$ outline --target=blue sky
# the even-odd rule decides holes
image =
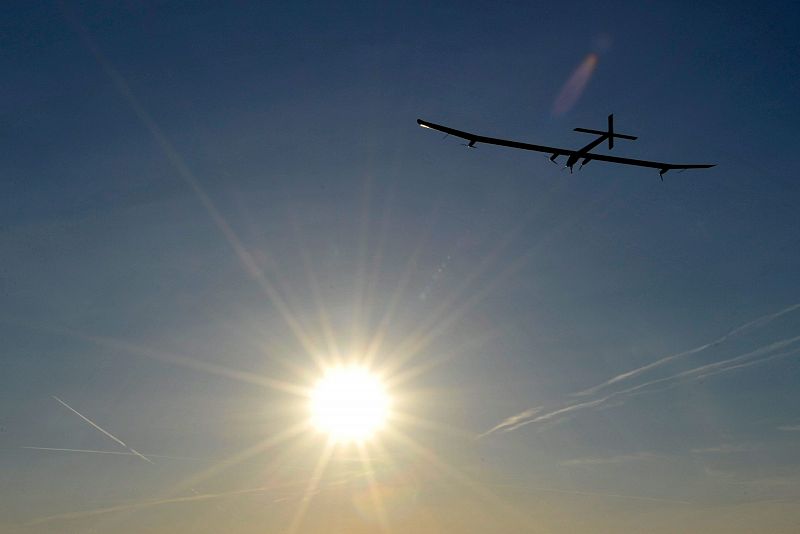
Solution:
[[[800,482],[798,390],[800,315],[798,224],[798,13],[794,5],[620,3],[616,4],[454,3],[241,4],[97,3],[16,3],[2,25],[2,173],[0,201],[3,367],[0,385],[0,526],[18,532],[137,532],[374,531],[461,532],[796,531]],[[318,436],[299,435],[183,488],[193,475],[284,431],[306,415],[301,401],[262,382],[312,383],[315,357],[335,348],[356,359],[378,332],[384,335],[374,365],[399,377],[394,395],[409,418],[394,429],[417,445],[385,438],[367,470],[346,450],[336,450],[310,502],[302,499],[324,445]],[[472,151],[416,125],[417,117],[488,135],[569,148],[589,141],[573,127],[600,128],[614,112],[618,131],[640,136],[635,143],[620,140],[613,153],[657,160],[718,163],[710,170],[666,174],[596,163],[571,175],[536,154],[485,146]],[[566,82],[590,52],[597,54],[597,66],[571,110],[555,115],[553,106]],[[136,450],[154,456],[152,465],[134,456],[35,450],[23,446],[127,452],[53,399],[55,395]],[[386,518],[378,518],[365,494],[371,475],[386,503]],[[632,375],[584,395],[575,395],[632,371]]]

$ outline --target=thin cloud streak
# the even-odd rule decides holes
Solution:
[[[306,499],[307,493],[299,490],[302,483],[297,482],[256,487],[224,492],[197,494],[186,496],[147,500],[110,506],[89,510],[69,512],[36,518],[20,525],[20,527],[34,526],[57,521],[76,520],[109,514],[180,503],[187,503],[255,494],[280,491],[282,495],[271,499],[272,503],[278,503],[296,499]],[[313,493],[317,494],[324,490],[345,484],[356,477],[349,478],[342,478],[323,485]]]
[[[663,357],[651,363],[629,371],[620,374],[600,384],[573,394],[573,396],[586,396],[591,395],[601,390],[618,382],[629,379],[678,359],[698,353],[721,344],[726,341],[747,331],[756,328],[764,326],[776,319],[782,316],[800,308],[800,302],[774,313],[766,315],[744,324],[728,332],[719,338],[713,341],[688,350]]]
[[[493,484],[493,486],[520,490],[527,493],[534,492],[549,492],[558,493],[581,496],[600,497],[620,499],[627,499],[652,502],[669,503],[688,505],[692,502],[679,500],[655,497],[598,492],[585,491],[554,488],[530,486],[524,486],[512,484]]]
[[[90,510],[66,513],[42,517],[33,520],[18,526],[25,527],[34,526],[60,520],[73,520],[87,518],[111,513],[164,505],[175,503],[183,503],[208,500],[257,493],[261,493],[275,489],[276,487],[264,486],[255,488],[225,492],[204,494],[158,500],[153,500],[134,503],[130,503],[106,507]],[[290,497],[283,497],[282,501]]]
[[[638,452],[640,453],[625,454],[606,457],[587,457],[568,460],[558,464],[563,466],[605,465],[659,459],[664,459],[663,455],[651,452]]]
[[[53,395],[52,398],[67,408],[93,427],[108,437],[127,449],[131,453],[152,464],[153,461],[129,446],[121,440],[95,423],[91,420],[73,408],[68,404],[57,396]]]
[[[750,444],[733,444],[725,443],[717,446],[691,449],[690,452],[694,454],[723,454],[747,452],[752,452],[758,450],[758,447]]]

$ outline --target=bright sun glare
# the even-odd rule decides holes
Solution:
[[[379,378],[364,368],[354,367],[342,367],[329,370],[315,387],[311,395],[311,408],[313,424],[319,429],[327,433],[336,442],[355,442],[367,439],[383,426],[386,421],[389,409],[389,400],[384,387]]]

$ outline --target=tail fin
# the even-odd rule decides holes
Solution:
[[[613,117],[613,114],[609,114],[608,119],[608,126],[607,130],[608,134],[608,145],[609,149],[613,149],[614,143]]]

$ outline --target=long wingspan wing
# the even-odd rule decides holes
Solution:
[[[576,151],[531,144],[483,136],[466,132],[418,119],[417,123],[422,127],[437,130],[472,142],[497,145],[526,150],[562,155],[571,155]]]
[[[660,171],[690,169],[710,168],[716,166],[713,164],[677,164],[657,162],[645,160],[641,160],[607,155],[590,153],[586,156],[591,160],[606,161],[606,162],[659,169]]]
[[[418,119],[417,123],[422,127],[432,129],[458,137],[474,143],[480,143],[496,145],[519,149],[535,151],[552,154],[569,156],[578,153],[578,151],[501,139],[483,136],[455,129]],[[676,164],[634,159],[593,153],[579,154],[582,158],[613,163],[658,169],[662,174],[670,170],[709,168],[715,166],[711,164]]]

